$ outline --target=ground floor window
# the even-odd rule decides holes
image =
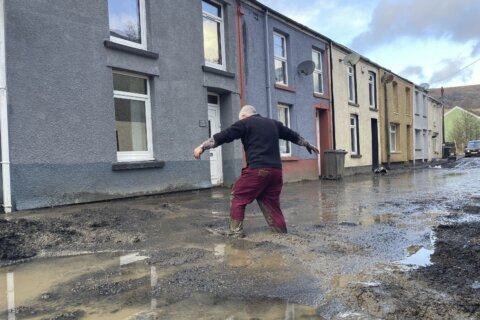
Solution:
[[[350,128],[351,148],[351,155],[359,155],[359,137],[358,132],[359,134],[358,127],[358,115],[354,114],[350,115]]]
[[[114,71],[113,76],[114,101],[116,128],[117,161],[122,162],[134,161],[153,160],[150,93],[148,77],[134,74]]]
[[[397,138],[398,128],[398,124],[391,123],[390,126],[390,146],[390,150],[391,152],[395,152],[398,151]]]
[[[278,121],[282,122],[286,127],[290,128],[290,107],[287,105],[282,104],[278,104],[277,108],[278,114]],[[290,156],[291,154],[291,143],[287,141],[283,140],[280,140],[280,150],[281,156]]]

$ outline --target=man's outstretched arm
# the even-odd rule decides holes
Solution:
[[[279,121],[280,129],[280,138],[284,140],[291,141],[291,142],[301,146],[305,147],[311,155],[312,151],[316,153],[317,154],[319,154],[319,150],[296,132],[285,126],[281,123]]]
[[[214,137],[210,137],[210,138],[206,140],[196,148],[194,150],[194,157],[197,159],[199,159],[202,153],[206,150],[217,147],[218,145],[215,141]]]
[[[201,154],[206,150],[214,148],[223,144],[231,142],[234,140],[239,139],[243,136],[244,130],[244,124],[240,121],[238,121],[228,128],[216,134],[212,137],[206,140],[196,148],[194,150],[194,156],[196,159],[200,159]]]

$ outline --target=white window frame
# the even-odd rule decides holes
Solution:
[[[355,72],[355,67],[353,66],[347,66],[347,79],[348,97],[348,101],[352,103],[356,103],[356,94],[355,89],[356,85]],[[351,85],[352,83],[352,87],[350,87],[350,78],[352,78]],[[351,96],[350,94],[351,91]]]
[[[390,148],[390,152],[397,152],[397,131],[398,125],[394,123],[390,123],[389,132]],[[394,134],[394,138],[395,137],[392,142],[392,134]]]
[[[222,63],[220,64],[215,63],[205,60],[205,65],[214,68],[219,69],[225,71],[226,69],[225,39],[224,30],[224,9],[222,4],[216,1],[210,0],[202,0],[202,2],[210,3],[214,5],[219,6],[220,10],[220,16],[222,17],[215,16],[209,13],[202,10],[202,18],[206,18],[220,24],[220,39],[221,53],[222,57],[221,58]]]
[[[359,148],[358,125],[358,115],[354,114],[351,114],[350,117],[350,126],[349,124],[350,130],[350,137],[352,137],[352,130],[354,130],[354,136],[353,134],[354,139],[351,143],[351,154],[354,155],[358,155],[359,153],[358,146]],[[353,118],[354,124],[351,123]]]
[[[323,95],[324,93],[323,73],[323,52],[313,49],[312,52],[318,56],[318,59],[320,66],[319,65],[320,69],[316,64],[313,73],[313,77],[317,77],[320,75],[321,80],[322,78],[320,91],[316,91],[315,84],[315,82],[313,82],[314,84],[314,93],[320,94]]]
[[[276,32],[275,33],[274,31],[273,36],[275,40],[275,36],[282,38],[284,55],[285,56],[281,57],[275,55],[275,49],[274,52],[274,69],[275,67],[275,60],[277,60],[285,63],[285,68],[284,72],[285,78],[285,82],[280,81],[276,81],[277,84],[286,85],[288,86],[288,66],[287,47],[287,41],[286,36]],[[273,45],[276,42],[274,41]]]
[[[280,109],[285,110],[287,110],[286,115],[287,115],[286,120],[287,118],[287,123],[286,127],[291,128],[291,127],[290,106],[285,104],[279,103],[277,105],[277,115],[278,117],[278,112]],[[285,153],[281,152],[281,157],[288,157],[292,155],[292,149],[291,142],[289,141],[285,141],[287,145],[287,149],[290,151],[287,153]],[[278,119],[279,121],[281,120],[279,119]]]
[[[119,71],[113,71],[113,74],[117,74],[144,79],[146,80],[146,84],[147,94],[141,94],[135,93],[116,90],[113,91],[114,98],[140,101],[145,102],[146,135],[147,143],[147,151],[117,151],[117,162],[130,162],[141,161],[154,160],[153,150],[152,135],[151,101],[150,94],[150,86],[148,77],[137,74],[127,72]]]
[[[376,92],[376,75],[374,72],[370,71],[368,72],[369,86],[369,104],[371,108],[377,110],[378,106],[377,105],[376,97],[377,93]],[[370,101],[370,97],[371,95],[371,99]]]
[[[138,0],[139,5],[140,29],[141,27],[140,34],[141,43],[138,43],[110,35],[110,41],[124,45],[140,49],[147,50],[147,34],[146,13],[145,0]],[[110,26],[109,28],[109,33],[110,31]]]

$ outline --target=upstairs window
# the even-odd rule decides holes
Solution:
[[[369,74],[369,102],[370,108],[377,110],[377,99],[376,80],[376,75],[375,73],[370,71]]]
[[[202,1],[203,26],[204,46],[204,50],[205,64],[208,66],[224,70],[226,69],[225,58],[224,24],[224,14],[222,6],[220,4],[210,1]]]
[[[312,60],[313,60],[315,64],[315,68],[313,74],[313,78],[314,92],[320,94],[324,94],[323,75],[323,67],[322,63],[323,59],[322,60],[323,55],[322,52],[313,49],[312,54]]]
[[[286,85],[288,85],[287,54],[286,51],[286,37],[280,34],[274,32],[274,57],[275,79],[276,83]]]
[[[356,103],[356,86],[355,71],[355,67],[353,66],[348,66],[347,72],[348,90],[348,101],[352,103]]]
[[[145,0],[108,0],[109,20],[110,36],[110,40],[114,42],[133,47],[147,50],[146,39],[146,25]]]

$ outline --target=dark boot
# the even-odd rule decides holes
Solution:
[[[229,230],[227,234],[229,236],[236,238],[244,238],[245,236],[244,232],[243,231],[243,221],[239,221],[231,219],[230,218],[229,226]]]

